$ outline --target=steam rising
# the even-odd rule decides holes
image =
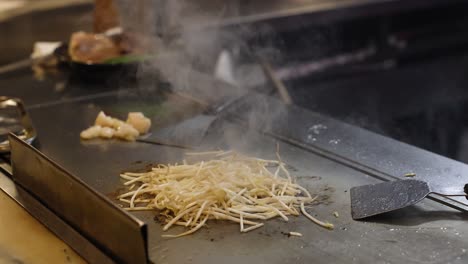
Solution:
[[[120,0],[119,5],[122,12],[123,27],[132,31],[144,34],[152,45],[151,49],[157,53],[156,59],[140,68],[139,73],[142,77],[140,90],[154,89],[154,85],[143,80],[145,76],[158,73],[158,77],[168,81],[176,92],[187,94],[198,100],[208,103],[208,107],[227,99],[239,97],[245,94],[248,90],[244,84],[249,83],[259,84],[265,80],[263,73],[256,64],[255,59],[259,56],[270,58],[279,54],[272,46],[253,46],[247,42],[245,38],[272,32],[267,26],[255,29],[243,26],[232,28],[217,27],[227,15],[239,15],[239,6],[232,1],[210,1],[216,5],[216,13],[212,7],[209,13],[199,4],[204,2],[196,1],[172,0],[168,1],[162,0],[125,1]],[[258,127],[259,122],[268,127],[267,120],[273,120],[272,115],[277,115],[284,110],[272,109],[264,101],[257,101],[259,113],[248,115],[248,127]],[[221,83],[215,80],[215,74],[231,85]],[[235,140],[225,140],[231,142],[235,146]]]

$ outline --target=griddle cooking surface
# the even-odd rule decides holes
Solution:
[[[366,222],[352,221],[350,213],[349,188],[379,181],[362,173],[288,144],[280,144],[282,158],[294,168],[293,174],[297,175],[298,181],[313,193],[320,194],[322,203],[309,209],[316,217],[333,222],[336,227],[334,231],[329,231],[315,225],[304,217],[292,217],[289,223],[276,219],[266,222],[265,227],[246,234],[241,234],[236,224],[221,222],[210,222],[208,226],[193,235],[176,239],[163,239],[161,225],[154,221],[154,212],[136,212],[136,216],[146,222],[149,228],[149,252],[151,260],[157,263],[324,263],[377,263],[381,262],[402,263],[466,263],[468,258],[465,247],[468,228],[461,213],[430,201],[425,201],[415,207]],[[126,170],[139,168],[149,163],[173,163],[181,160],[183,153],[180,149],[153,145],[115,141],[80,141],[79,132],[90,124],[100,109],[119,109],[121,102],[135,100],[124,96],[111,96],[104,98],[32,109],[31,114],[38,130],[40,150],[94,188],[113,199],[121,186],[118,174]],[[223,123],[218,131],[213,131],[204,142],[205,147],[233,147],[247,154],[265,158],[274,158],[276,142],[273,138],[250,131],[245,134],[245,128],[231,123]],[[289,237],[283,234],[292,231],[301,232],[303,237]],[[333,217],[334,211],[339,212],[340,218]],[[175,233],[181,230],[170,230]]]

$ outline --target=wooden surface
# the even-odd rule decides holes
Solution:
[[[86,263],[83,259],[74,252],[71,248],[58,238],[9,197],[4,192],[0,191],[0,263],[70,263],[75,264],[82,263]]]

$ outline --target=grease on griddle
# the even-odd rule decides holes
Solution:
[[[115,191],[111,192],[105,194],[105,196],[116,202],[120,207],[123,207],[124,204],[122,202],[121,203],[117,197],[122,194],[127,192],[128,191],[126,187],[119,187],[121,188],[117,188]]]
[[[154,221],[160,223],[158,224],[164,225],[165,223],[166,216],[163,215],[160,211],[156,211],[155,216],[153,218]]]
[[[315,180],[320,180],[323,178],[319,176],[311,176],[307,175],[303,175],[301,176],[296,176],[296,179],[300,179]]]
[[[259,233],[260,235],[264,235],[268,237],[271,237],[272,235],[272,234],[268,232],[264,232],[260,231]]]
[[[331,197],[332,197],[332,193],[336,192],[335,191],[335,188],[326,185],[318,192],[319,194],[315,200],[315,201],[312,202],[312,205],[317,205],[319,204],[328,205],[334,202],[333,201]]]
[[[285,163],[284,167],[289,170],[292,171],[300,171],[297,168],[289,164]],[[270,165],[265,166],[268,168],[276,167],[275,166],[274,164],[270,164]],[[314,177],[313,175],[312,177]]]
[[[135,166],[130,166],[120,171],[121,174],[129,171],[137,173],[142,173],[151,171],[152,168],[157,165],[157,163],[140,161],[131,162],[133,163],[131,164]]]

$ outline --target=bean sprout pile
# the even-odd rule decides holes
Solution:
[[[166,237],[178,237],[191,234],[203,227],[209,219],[226,220],[238,223],[240,227],[240,232],[248,232],[263,226],[265,220],[278,217],[288,221],[288,216],[297,216],[301,213],[315,223],[329,229],[333,229],[333,224],[320,221],[306,212],[305,205],[312,203],[315,199],[307,190],[295,182],[277,152],[277,160],[267,160],[245,156],[233,151],[212,151],[210,152],[187,153],[187,158],[196,158],[197,162],[190,163],[184,160],[182,164],[166,165],[158,165],[147,172],[139,173],[127,172],[120,175],[129,191],[119,196],[119,200],[125,204],[125,209],[130,211],[145,210],[158,210],[165,222],[162,230],[166,231],[175,225],[187,227],[187,231],[174,235],[162,235]]]

